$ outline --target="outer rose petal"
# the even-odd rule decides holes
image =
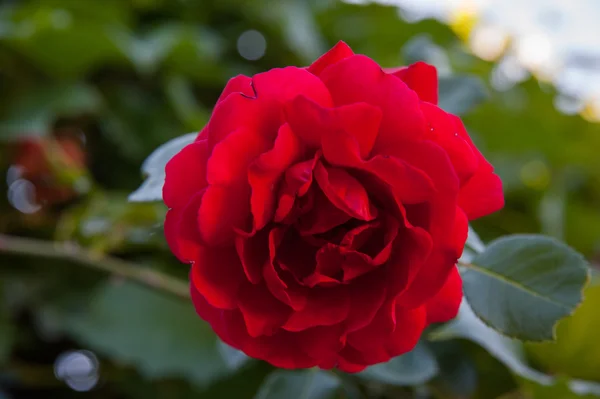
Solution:
[[[164,227],[165,237],[170,248],[180,261],[187,263],[194,261],[198,255],[201,240],[197,223],[196,216],[202,200],[205,190],[202,190],[192,197],[186,206],[172,209],[167,212]]]
[[[206,190],[197,217],[200,234],[202,241],[209,245],[233,244],[236,229],[237,230],[244,230],[250,214],[250,188],[246,181],[228,186],[209,186]]]
[[[348,335],[347,347],[339,354],[349,362],[357,364],[373,364],[387,361],[396,356],[403,354],[412,350],[417,343],[426,325],[426,313],[425,306],[413,309],[407,309],[397,306],[393,300],[383,306],[371,324],[362,329]]]
[[[229,80],[226,85],[223,91],[217,101],[217,104],[222,101],[230,95],[235,93],[242,94],[247,97],[251,97],[255,95],[251,85],[253,80],[249,77],[244,75],[237,75]]]
[[[377,137],[382,117],[380,109],[372,105],[362,102],[331,108],[325,108],[303,96],[299,96],[286,105],[286,119],[296,134],[307,144],[314,147],[320,147],[323,137],[333,131],[341,130],[353,137],[359,146],[361,158],[368,158]]]
[[[282,328],[289,331],[301,331],[311,327],[322,326],[328,326],[336,324],[347,318],[350,310],[350,299],[348,291],[344,286],[327,288],[313,288],[308,295],[307,300],[307,305],[302,310],[292,313],[290,317]]]
[[[283,122],[281,108],[285,103],[298,95],[304,95],[324,106],[331,106],[331,98],[327,89],[317,77],[304,69],[293,67],[279,68],[255,75],[252,79],[253,96],[233,93],[229,95],[215,106],[211,117],[204,130],[207,137],[210,151],[219,142],[232,132],[241,127],[263,135],[267,140],[274,141],[279,127]]]
[[[454,121],[452,116],[436,106],[430,104],[424,103],[421,108],[430,125],[431,129],[428,133],[428,138],[435,142],[446,151],[462,184],[474,175],[479,165],[480,161],[476,150],[470,143],[457,133]]]
[[[163,188],[163,200],[168,207],[172,208],[185,205],[193,195],[203,189],[207,185],[206,174],[206,164],[208,157],[208,150],[206,141],[197,141],[186,146],[167,163],[165,169],[166,176]],[[195,171],[191,175],[189,171]]]
[[[437,71],[435,67],[420,61],[407,67],[400,68],[389,72],[393,75],[399,78],[407,84],[409,88],[410,88],[416,92],[421,100],[434,104],[438,104],[438,82]]]
[[[448,233],[449,239],[447,243],[443,246],[434,247],[431,255],[427,260],[425,266],[420,268],[412,283],[407,290],[401,293],[398,298],[399,303],[407,307],[414,307],[422,305],[424,302],[432,298],[442,288],[451,272],[456,268],[455,265],[462,252],[468,233],[468,222],[463,212],[457,207],[452,231]]]
[[[469,180],[465,186],[461,188],[459,195],[459,205],[467,215],[468,219],[471,220],[488,215],[503,208],[504,204],[504,199],[502,187],[502,183],[499,177],[491,172],[485,173],[486,172],[478,173]]]
[[[460,118],[450,115],[454,122],[456,130],[459,136],[469,143],[479,160],[479,165],[473,176],[462,186],[459,195],[459,204],[466,214],[469,220],[472,220],[484,216],[502,209],[504,205],[504,199],[502,187],[502,183],[499,177],[493,173],[494,170],[492,166],[475,146],[468,134]]]
[[[458,313],[459,307],[463,297],[462,286],[462,280],[457,267],[454,267],[440,291],[426,303],[427,315],[427,324],[436,323],[441,323],[446,322],[454,318]]]
[[[247,181],[247,170],[251,163],[261,154],[268,150],[272,146],[272,142],[260,134],[252,130],[240,128],[230,134],[223,140],[216,144],[207,163],[207,179],[210,185],[225,185],[240,181]]]
[[[425,120],[419,106],[420,102],[416,93],[407,87],[405,83],[394,76],[386,74],[373,60],[361,55],[354,55],[326,68],[320,76],[323,81],[330,91],[334,104],[338,106],[359,102],[364,102],[378,107],[382,110],[383,114],[379,135],[375,143],[374,151],[376,152],[386,147],[390,144],[399,143],[404,140],[415,140],[422,138],[427,128]]]
[[[348,45],[342,41],[339,41],[336,45],[314,62],[308,67],[308,71],[318,76],[325,68],[342,60],[355,54]]]
[[[262,285],[244,285],[240,291],[239,300],[239,308],[243,315],[248,333],[252,337],[259,337],[263,335],[272,335],[276,333],[285,322],[292,310],[272,296],[266,287]]]
[[[250,285],[247,281],[242,268],[240,261],[234,248],[226,247],[218,249],[212,248],[200,247],[200,251],[192,266],[190,277],[193,285],[206,299],[212,306],[224,309],[233,309],[237,307],[237,299],[240,288],[245,284]]]

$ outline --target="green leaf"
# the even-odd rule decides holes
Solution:
[[[291,398],[304,399],[332,399],[340,387],[341,383],[339,379],[329,373],[315,369],[299,371],[289,371],[279,370],[275,371],[268,376],[254,399],[287,399]]]
[[[443,77],[439,79],[439,106],[447,112],[457,115],[462,115],[469,111],[486,100],[488,96],[487,90],[482,80],[476,76],[451,76],[449,77]]]
[[[230,369],[236,370],[244,366],[252,358],[250,358],[242,352],[230,346],[219,340],[217,346],[218,344],[218,349],[221,356]]]
[[[485,249],[485,245],[480,238],[473,228],[469,224],[468,231],[468,235],[462,255],[459,261],[464,263],[465,262],[470,262],[477,253],[482,253]]]
[[[400,386],[409,386],[422,384],[435,377],[439,370],[436,359],[431,351],[424,343],[420,342],[413,350],[401,356],[396,357],[385,363],[379,364],[369,367],[364,371],[360,373],[361,377],[386,384]]]
[[[200,386],[204,385],[229,373],[229,368],[220,355],[216,337],[208,325],[197,316],[191,303],[159,293],[148,288],[126,282],[121,284],[106,283],[95,294],[85,312],[68,314],[64,323],[70,334],[89,347],[117,361],[134,364],[141,373],[151,378],[184,377]]]
[[[194,141],[198,133],[189,133],[169,141],[158,148],[146,159],[142,165],[142,172],[147,178],[141,186],[129,196],[129,201],[136,202],[143,202],[158,201],[162,200],[162,188],[164,184],[165,174],[165,167],[169,160],[186,146]]]
[[[462,263],[466,268],[462,274],[464,292],[475,314],[494,329],[508,336],[531,341],[540,341],[554,339],[554,325],[561,319],[571,314],[582,300],[582,291],[588,280],[588,267],[583,257],[566,245],[552,238],[536,235],[514,235],[501,238],[489,244],[485,251],[475,256],[470,263]]]

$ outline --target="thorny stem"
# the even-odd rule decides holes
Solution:
[[[112,257],[96,254],[72,243],[60,243],[28,238],[18,237],[0,234],[0,253],[7,253],[16,255],[31,256],[66,260],[78,265],[102,271],[140,283],[152,288],[186,299],[190,299],[189,286],[186,282],[151,269],[143,267]]]

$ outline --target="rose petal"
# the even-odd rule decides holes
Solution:
[[[331,98],[327,89],[319,79],[305,69],[292,67],[274,69],[255,75],[252,79],[253,96],[232,93],[216,105],[209,121],[204,129],[210,150],[232,132],[242,127],[264,137],[268,142],[274,142],[279,127],[283,124],[283,115],[282,108],[285,103],[298,95],[304,95],[324,106],[331,106]]]
[[[182,208],[172,209],[167,212],[164,228],[166,240],[175,256],[181,261],[188,264],[197,258],[199,249],[202,243],[196,218],[205,190],[202,190],[193,197],[186,206]]]
[[[307,70],[317,76],[327,67],[340,61],[354,54],[350,47],[345,43],[343,41],[339,41],[338,43],[309,66]]]
[[[388,277],[387,275],[388,287],[388,295],[394,297],[406,290],[415,279],[422,268],[429,267],[429,262],[434,244],[430,235],[427,231],[419,227],[413,227],[409,229],[405,228],[399,231],[399,235],[393,244],[393,250],[390,258],[387,263]],[[401,302],[405,299],[399,295],[398,300]]]
[[[291,307],[296,311],[303,309],[307,304],[306,295],[307,293],[303,291],[301,287],[294,285],[294,281],[287,282],[282,279],[279,273],[285,273],[282,271],[276,271],[274,264],[270,262],[263,267],[263,275],[266,284],[269,290],[277,299]]]
[[[354,218],[367,221],[373,220],[376,216],[376,209],[371,204],[367,192],[360,182],[343,169],[332,167],[326,167],[320,162],[316,164],[315,173],[315,177],[320,187],[331,203]]]
[[[450,115],[450,118],[454,120],[454,124],[458,135],[464,139],[469,144],[479,160],[479,165],[473,176],[462,186],[459,195],[459,203],[469,220],[476,219],[497,211],[503,208],[504,204],[504,198],[501,179],[495,174],[492,166],[475,146],[468,134],[460,118]]]
[[[351,216],[334,205],[331,202],[320,190],[315,190],[311,210],[301,216],[296,224],[296,228],[301,235],[308,235],[319,234],[327,232],[334,228],[343,224],[350,220]]]
[[[307,145],[318,148],[321,144],[322,137],[330,131],[341,130],[352,136],[356,141],[360,149],[361,157],[367,158],[371,151],[377,137],[382,117],[381,110],[375,106],[362,102],[331,108],[324,107],[304,96],[300,95],[288,103],[285,109],[286,118],[292,129]]]
[[[190,277],[193,285],[206,299],[211,305],[223,309],[232,309],[237,307],[237,300],[239,289],[245,284],[250,285],[246,280],[241,263],[234,248],[230,247],[218,248],[214,248],[200,247],[198,253],[197,257],[194,261]]]
[[[302,238],[295,229],[288,229],[277,249],[275,260],[283,270],[289,271],[300,284],[308,275],[312,274],[315,269],[316,263],[316,255],[319,248],[312,245]]]
[[[346,373],[357,373],[363,371],[367,366],[368,365],[356,364],[350,362],[345,359],[340,357],[338,360],[337,368],[341,371],[345,372]]]
[[[269,231],[264,229],[249,237],[239,236],[235,237],[235,247],[247,278],[253,284],[257,284],[261,282],[262,278],[262,271],[266,263],[269,262],[269,238],[268,240]]]
[[[443,286],[449,275],[455,267],[457,260],[461,255],[468,232],[468,220],[460,208],[456,208],[455,221],[450,232],[445,233],[450,237],[444,244],[435,246],[426,262],[426,265],[420,268],[409,287],[397,298],[399,304],[408,307],[416,307],[421,305],[433,297]]]
[[[347,318],[350,308],[350,299],[347,288],[339,285],[338,287],[318,288],[313,288],[307,298],[307,304],[302,310],[293,312],[282,328],[289,331],[299,331],[318,326],[328,326],[336,324]]]
[[[205,188],[207,184],[206,175],[206,166],[208,155],[208,150],[206,141],[198,141],[184,147],[180,152],[170,159],[165,168],[165,182],[163,188],[163,199],[168,208],[173,208],[185,205],[194,194]],[[191,169],[195,172],[192,174],[188,173]]]
[[[313,159],[297,163],[285,171],[285,177],[278,194],[279,201],[274,218],[274,222],[281,222],[289,218],[290,214],[295,208],[297,198],[306,195],[308,192],[313,180],[313,170],[321,154],[317,153]],[[296,209],[296,213],[302,214],[303,212]],[[302,205],[312,205],[305,201]]]
[[[450,273],[446,281],[439,292],[426,303],[427,315],[427,324],[436,323],[443,323],[451,320],[457,315],[463,295],[462,286],[462,280],[457,267],[454,267]]]
[[[304,149],[301,142],[292,132],[287,123],[280,127],[278,136],[272,149],[259,156],[250,166],[248,170],[248,180],[252,190],[251,199],[251,207],[254,218],[254,229],[261,229],[272,219],[275,213],[276,197],[278,182],[286,170],[293,164],[300,161],[304,154]]]
[[[366,56],[354,55],[326,68],[320,76],[330,92],[334,104],[338,106],[360,102],[364,102],[379,107],[383,114],[379,133],[374,148],[375,153],[391,144],[401,142],[405,140],[414,140],[424,136],[427,127],[426,122],[420,109],[420,101],[416,93],[407,87],[405,83],[394,76],[386,74],[375,62]]]
[[[399,78],[407,84],[407,86],[416,92],[421,100],[434,104],[438,104],[438,84],[437,71],[435,67],[420,61],[406,67],[397,69],[389,73]]]
[[[462,184],[468,180],[476,172],[479,162],[477,154],[473,152],[473,148],[462,136],[457,133],[454,122],[451,116],[439,108],[431,104],[424,103],[421,108],[430,125],[431,129],[427,136],[446,151]]]
[[[383,185],[382,189],[390,191],[398,204],[412,204],[429,200],[435,191],[432,180],[426,173],[392,154],[377,155],[364,162],[359,155],[358,145],[355,139],[341,130],[330,132],[323,137],[322,145],[324,157],[330,164],[350,168],[354,168],[367,173],[361,180],[364,184]]]
[[[264,285],[246,285],[241,288],[238,298],[238,303],[240,311],[242,312],[248,333],[252,337],[257,337],[263,335],[272,335],[276,333],[284,323],[291,312],[291,309],[273,297]]]
[[[356,280],[349,285],[350,309],[348,316],[344,322],[347,332],[352,332],[361,329],[370,324],[381,307],[387,297],[387,282],[385,278],[385,273],[377,271],[364,276],[361,280]]]
[[[393,301],[383,307],[371,324],[348,335],[348,346],[340,353],[348,362],[362,364],[374,364],[387,361],[392,358],[408,352],[414,348],[421,336],[426,324],[426,313],[425,306],[413,309],[407,309],[394,305]]]
[[[201,238],[206,243],[213,246],[227,244],[233,244],[236,230],[244,230],[250,216],[250,188],[247,182],[241,182],[226,186],[208,186],[202,200],[197,219]]]
[[[207,180],[212,185],[224,185],[231,184],[237,181],[247,181],[247,172],[250,165],[261,154],[270,149],[272,143],[260,134],[254,131],[243,128],[240,128],[230,134],[220,142],[216,144],[207,163]]]
[[[250,77],[243,75],[237,75],[229,80],[226,85],[223,91],[217,101],[217,104],[222,101],[230,95],[234,93],[243,95],[248,97],[252,97],[255,95],[254,91],[252,87],[252,80]]]
[[[476,173],[461,189],[458,200],[460,206],[467,215],[468,219],[473,220],[488,215],[497,211],[504,207],[504,198],[502,186],[502,182],[498,176],[492,173]]]

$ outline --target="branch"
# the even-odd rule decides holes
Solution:
[[[11,236],[0,234],[0,253],[6,253],[18,255],[42,257],[46,258],[67,260],[79,265],[102,271],[138,282],[152,288],[172,294],[185,299],[190,299],[189,286],[186,282],[148,268],[143,267],[112,257],[98,255],[72,243],[60,243],[34,239]]]

